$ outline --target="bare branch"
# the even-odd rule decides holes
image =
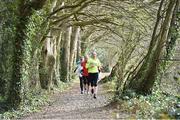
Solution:
[[[90,4],[92,2],[96,1],[96,0],[90,0],[90,1],[85,0],[85,2],[83,2],[81,4],[79,4],[79,6],[77,7],[78,8],[71,12],[71,13],[68,13],[61,16],[60,19],[57,20],[55,21],[52,24],[55,24],[63,20],[66,19],[77,13],[78,12],[81,11],[82,9],[88,6],[88,4]],[[81,1],[84,1],[84,0]],[[87,1],[87,2],[86,2]]]
[[[104,18],[102,19],[96,19],[87,21],[83,21],[79,22],[79,21],[71,23],[70,22],[70,26],[85,26],[90,25],[99,24],[103,22],[108,23],[110,23],[111,19],[109,18]]]
[[[49,14],[48,18],[49,18],[58,12],[64,9],[77,8],[75,7],[81,6],[82,3],[86,1],[87,0],[81,0],[80,2],[75,5],[72,5],[62,6],[51,13]]]

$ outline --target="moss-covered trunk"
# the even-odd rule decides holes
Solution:
[[[31,16],[33,12],[33,8],[35,10],[41,9],[45,3],[47,1],[45,0],[34,0],[30,2],[26,2],[25,0],[19,0],[17,15],[18,19],[16,26],[15,44],[14,50],[13,63],[13,71],[12,78],[10,83],[10,87],[8,99],[9,103],[13,106],[11,107],[17,107],[20,105],[22,98],[21,94],[22,82],[22,75],[23,57],[24,54],[23,51],[26,38],[26,26],[28,23],[28,21]]]

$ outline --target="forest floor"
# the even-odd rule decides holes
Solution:
[[[32,113],[20,119],[24,120],[41,119],[118,119],[124,119],[129,117],[126,113],[121,113],[117,112],[116,105],[111,104],[112,97],[112,93],[108,92],[104,85],[105,84],[99,85],[97,99],[94,99],[92,95],[90,94],[80,94],[79,85],[79,81],[77,81],[71,88],[61,93],[56,93],[52,95],[51,102],[48,106],[44,106],[41,111],[41,112],[36,113]]]

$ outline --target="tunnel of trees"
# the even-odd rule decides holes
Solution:
[[[178,43],[180,45],[179,39],[180,11],[180,0],[0,0],[0,9],[0,101],[5,102],[9,108],[18,109],[22,106],[30,103],[32,96],[36,96],[45,92],[45,91],[50,93],[56,88],[69,83],[75,78],[73,71],[80,56],[87,54],[92,50],[96,50],[103,64],[104,72],[111,68],[111,74],[103,81],[114,81],[116,87],[114,96],[119,99],[128,92],[143,95],[151,95],[156,84],[163,82],[164,76],[167,75],[170,67],[174,66],[175,71],[169,74],[174,74],[173,78],[176,79],[176,86],[179,87],[180,74],[179,57],[180,55]],[[163,91],[164,94],[171,95],[171,93]],[[178,91],[175,96],[179,96]]]

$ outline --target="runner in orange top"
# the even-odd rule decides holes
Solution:
[[[88,56],[87,54],[84,58],[84,61],[82,61],[81,65],[83,69],[82,78],[83,76],[84,86],[84,93],[86,90],[88,95],[90,83],[88,79],[88,69],[86,67],[87,62],[88,58]]]

